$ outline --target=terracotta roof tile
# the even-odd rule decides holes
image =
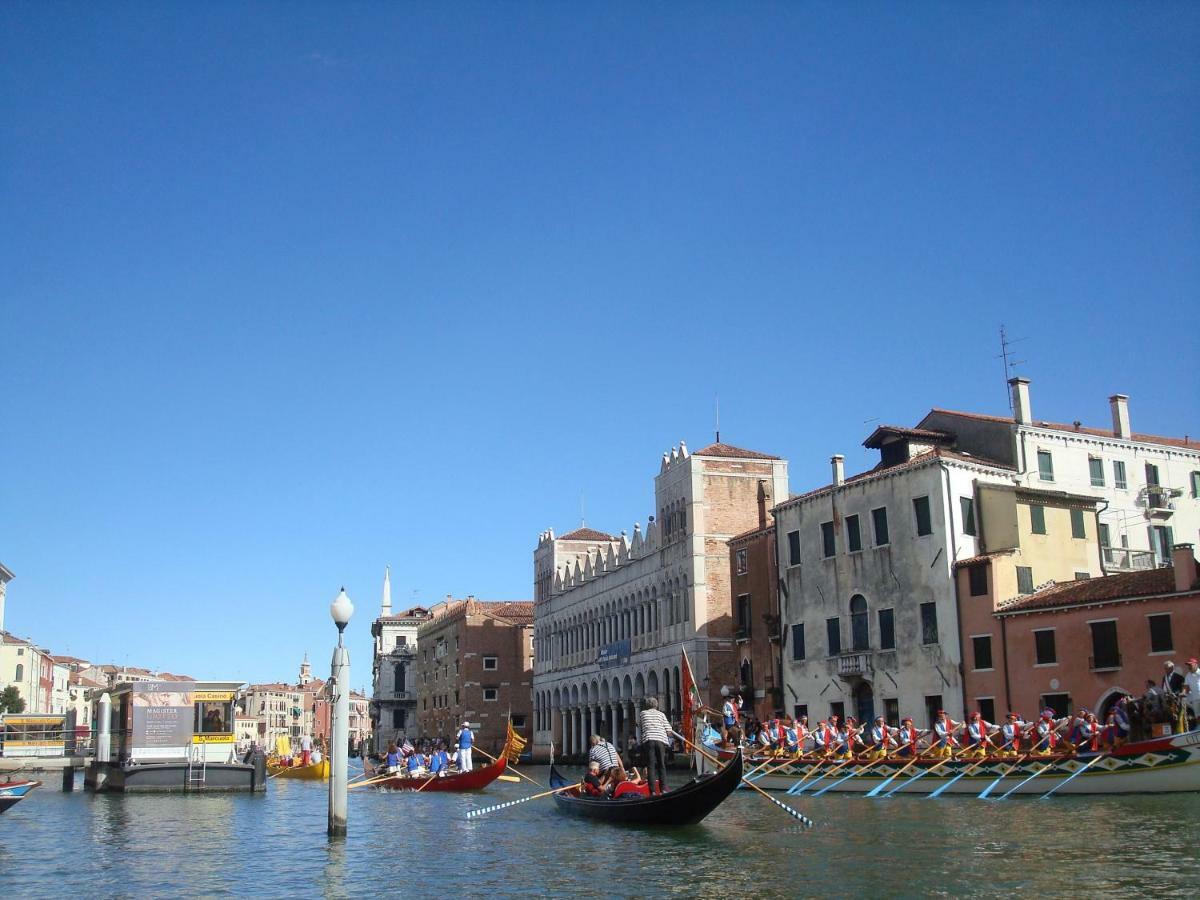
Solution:
[[[1105,429],[1036,420],[1031,423],[1032,427],[1117,439],[1116,433],[1109,429]],[[1159,444],[1200,450],[1200,441],[1187,436],[1180,438],[1132,432],[1129,439],[1138,442]],[[958,411],[939,408],[934,408],[929,412],[975,420],[996,422],[1011,425],[1015,422],[1012,417],[1008,417]]]
[[[780,457],[755,451],[749,450],[718,442],[711,444],[704,448],[692,452],[691,456],[699,456],[733,458],[740,458],[770,460],[780,459]]]
[[[996,557],[1014,554],[1016,549],[1008,549],[981,554],[973,557],[957,561],[953,564],[954,568],[961,568],[988,561]]]
[[[1077,606],[1150,596],[1175,593],[1174,569],[1167,567],[1054,584],[1005,604],[997,610],[997,614],[1012,614],[1041,609]]]
[[[606,541],[611,542],[619,539],[612,535],[587,527],[582,527],[561,536],[558,540],[583,541]]]

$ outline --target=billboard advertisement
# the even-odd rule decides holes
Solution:
[[[191,682],[171,682],[148,681],[134,684],[132,694],[132,713],[131,756],[136,759],[170,759],[188,756],[193,737],[195,684]]]
[[[600,647],[598,655],[598,664],[601,669],[627,664],[629,661],[631,649],[629,640],[620,640]]]

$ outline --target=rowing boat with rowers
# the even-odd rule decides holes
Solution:
[[[763,763],[759,776],[751,773],[749,779],[766,790],[790,791],[807,778],[807,790],[870,793],[883,784],[888,793],[923,794],[941,793],[979,794],[982,786],[994,783],[991,795],[1060,793],[1081,794],[1161,793],[1200,791],[1200,729],[1186,733],[1129,743],[1111,751],[1071,754],[1000,754],[984,757],[963,756],[948,761],[937,756],[921,757],[914,762],[911,757],[897,756],[882,761],[864,757],[854,760],[811,756],[752,759],[747,764]],[[731,751],[721,751],[721,758],[731,758]]]

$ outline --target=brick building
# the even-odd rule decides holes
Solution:
[[[966,670],[967,694],[996,693],[998,715],[1010,709],[1032,719],[1040,708],[1051,707],[1061,715],[1086,707],[1102,717],[1122,694],[1142,695],[1147,681],[1161,681],[1164,661],[1173,660],[1182,674],[1184,659],[1200,654],[1200,581],[1192,545],[1176,545],[1171,566],[1053,584],[1003,603],[995,614],[1000,634],[987,674]]]
[[[785,708],[782,685],[781,638],[776,537],[775,526],[767,510],[767,492],[765,483],[760,481],[758,490],[759,520],[756,527],[730,540],[730,577],[738,693],[744,698],[745,709],[764,721]]]
[[[423,738],[452,737],[464,720],[471,722],[478,746],[494,755],[504,742],[510,714],[515,731],[530,738],[533,665],[533,603],[529,601],[486,602],[470,597],[464,600],[449,600],[432,608],[431,617],[418,628],[416,665],[417,717],[419,732]]]
[[[718,442],[691,453],[683,443],[663,455],[654,483],[656,516],[650,516],[644,533],[636,524],[631,539],[583,528],[557,538],[551,529],[541,533],[534,554],[534,578],[538,639],[534,694],[536,755],[547,755],[551,741],[562,754],[585,752],[588,734],[607,735],[623,746],[636,729],[636,706],[645,697],[656,697],[666,715],[677,722],[681,712],[681,651],[686,648],[701,697],[710,705],[719,705],[722,693],[736,689],[739,674],[733,651],[729,541],[760,522],[760,493],[765,491],[767,507],[787,495],[787,462],[779,457]]]

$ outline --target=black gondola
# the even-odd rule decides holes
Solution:
[[[577,789],[554,794],[554,798],[559,810],[575,816],[598,819],[609,822],[642,825],[688,825],[698,823],[710,813],[736,789],[741,780],[743,772],[742,754],[739,750],[724,767],[715,773],[696,778],[679,788],[660,795],[647,798],[604,799],[581,796]],[[561,775],[555,767],[551,765],[550,786],[555,789],[569,786],[573,783]]]

